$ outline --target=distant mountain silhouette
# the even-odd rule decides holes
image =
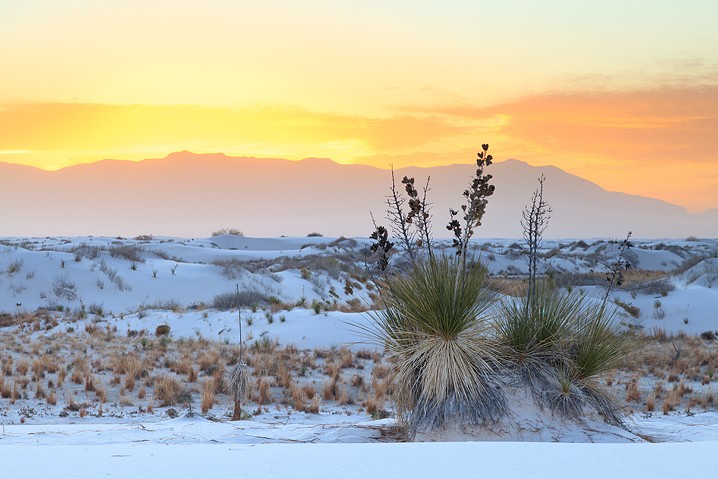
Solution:
[[[311,158],[300,161],[178,152],[163,158],[136,162],[109,160],[74,166],[51,172],[29,167],[0,163],[0,236],[96,235],[131,236],[140,234],[173,235],[193,237],[206,236],[220,227],[238,227],[249,236],[302,236],[315,231],[328,235],[367,236],[371,230],[370,211],[382,224],[390,180],[389,171],[362,165],[340,165],[328,159]],[[542,173],[546,176],[545,197],[553,209],[546,237],[622,237],[631,229],[636,237],[653,238],[657,237],[680,238],[688,236],[718,237],[718,209],[694,215],[683,208],[655,199],[607,191],[588,181],[554,167],[533,167],[516,159],[495,163],[487,171],[494,175],[496,194],[490,198],[484,223],[477,235],[484,237],[521,237],[520,214],[538,183],[537,178]],[[414,176],[420,185],[431,175],[431,193],[436,237],[447,237],[448,207],[458,207],[475,166],[469,164],[424,168],[406,168],[395,171],[398,184],[403,175]]]

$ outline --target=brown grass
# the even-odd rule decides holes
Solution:
[[[257,385],[258,397],[257,401],[259,405],[271,404],[273,401],[273,397],[271,389],[272,383],[272,379],[267,377],[262,377],[257,379]]]
[[[4,376],[0,376],[0,397],[4,399],[10,399],[12,396],[12,388],[10,384],[6,382]]]
[[[210,378],[204,382],[202,388],[201,412],[204,414],[208,413],[212,406],[214,405],[215,399],[216,384],[214,378]]]
[[[16,374],[20,375],[21,376],[25,376],[30,369],[31,365],[29,361],[25,359],[22,359],[16,364],[15,369]]]
[[[322,390],[322,396],[324,400],[332,400],[336,399],[339,392],[339,388],[337,383],[337,379],[335,377],[325,383]]]
[[[646,404],[646,409],[648,412],[652,412],[655,410],[656,402],[656,395],[655,391],[651,391],[647,396],[645,406]]]
[[[175,405],[183,391],[183,387],[179,380],[176,377],[167,375],[163,375],[155,379],[154,388],[154,396],[156,400],[160,402],[162,406],[168,406]]]

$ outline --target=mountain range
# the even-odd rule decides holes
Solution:
[[[385,224],[386,199],[391,181],[390,171],[363,165],[342,165],[327,159],[313,158],[297,161],[272,158],[229,157],[222,154],[200,154],[179,151],[161,159],[151,159],[138,162],[107,160],[51,171],[0,162],[0,236],[94,235],[131,236],[142,234],[194,237],[205,237],[221,227],[236,227],[249,236],[303,236],[316,231],[329,236],[368,236],[372,229],[370,211],[380,224]],[[493,175],[496,192],[490,197],[484,222],[476,236],[521,238],[520,211],[528,204],[542,174],[546,176],[544,197],[553,209],[545,237],[559,238],[622,237],[630,230],[640,238],[683,238],[687,236],[718,237],[718,209],[694,215],[684,208],[660,200],[604,190],[595,184],[552,166],[535,167],[518,160],[496,162],[486,170]],[[460,206],[475,165],[466,164],[423,168],[405,168],[394,171],[398,187],[403,176],[415,177],[417,185],[423,185],[429,176],[434,228],[436,237],[447,237],[448,208]]]

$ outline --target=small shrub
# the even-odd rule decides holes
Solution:
[[[155,379],[154,392],[155,399],[161,402],[162,406],[170,406],[176,404],[180,398],[183,391],[182,385],[175,377],[169,376],[161,376]]]
[[[700,336],[703,340],[710,341],[714,341],[716,338],[716,334],[712,331],[703,331]]]
[[[625,361],[631,348],[629,338],[621,333],[612,311],[576,292],[568,292],[552,289],[544,284],[538,289],[531,303],[527,303],[527,298],[512,298],[502,303],[498,324],[498,335],[512,365],[523,382],[534,391],[538,400],[564,415],[577,419],[582,416],[583,407],[589,405],[598,410],[610,422],[620,425],[620,405],[596,379],[602,374],[617,368]]]
[[[22,267],[23,263],[23,259],[18,259],[12,262],[11,262],[7,269],[7,275],[11,275],[20,271]]]
[[[157,337],[169,335],[170,331],[170,326],[166,324],[161,324],[163,325],[158,325],[156,328],[155,334]]]
[[[62,299],[69,301],[73,301],[78,298],[77,293],[76,284],[69,279],[67,275],[58,276],[53,279],[53,292],[57,298]]]
[[[640,308],[634,305],[628,304],[617,299],[613,302],[624,310],[631,316],[635,318],[640,318]]]
[[[109,248],[109,252],[112,257],[122,258],[132,262],[134,266],[133,270],[137,267],[135,263],[144,263],[145,261],[141,254],[145,252],[145,248],[137,245],[130,245],[121,245],[113,246]]]
[[[220,310],[224,310],[235,309],[243,307],[252,307],[256,308],[258,304],[269,304],[269,297],[262,292],[255,290],[246,290],[237,292],[235,291],[216,295],[212,303],[213,308]]]
[[[226,228],[221,228],[211,233],[213,237],[225,235],[229,235],[243,237],[244,233],[240,230],[236,228],[230,228],[224,227]]]

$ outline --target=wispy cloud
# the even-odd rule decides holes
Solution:
[[[502,150],[512,156],[538,164],[553,164],[593,180],[607,188],[658,197],[697,209],[718,205],[718,197],[713,178],[718,172],[718,85],[701,85],[693,87],[670,87],[645,90],[549,93],[525,97],[509,102],[489,106],[445,105],[428,108],[406,108],[402,111],[443,116],[448,121],[463,119],[467,122],[495,119],[493,132]]]

